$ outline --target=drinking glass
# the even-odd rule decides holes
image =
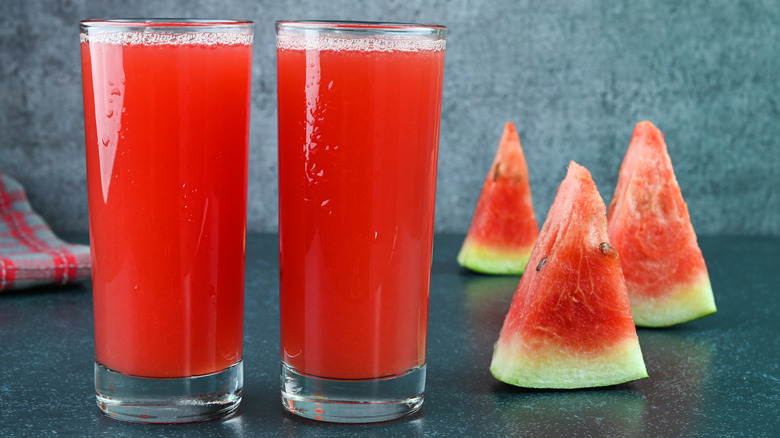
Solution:
[[[426,371],[426,337],[446,27],[433,25],[356,22],[276,22],[277,41],[281,359],[281,391],[284,408],[302,417],[335,422],[369,422],[389,420],[414,412],[422,405]]]
[[[112,418],[138,422],[183,422],[203,420],[231,412],[240,403],[243,384],[242,354],[248,142],[253,25],[250,21],[133,19],[127,20],[85,20],[80,24],[95,336],[95,380],[97,405]]]

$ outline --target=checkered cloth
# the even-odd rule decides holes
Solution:
[[[91,273],[89,246],[68,244],[57,238],[42,218],[32,210],[22,185],[6,174],[0,172],[0,291],[25,288],[48,284],[64,284],[89,278]]]

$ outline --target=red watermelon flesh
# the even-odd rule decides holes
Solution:
[[[494,161],[484,183],[475,211],[470,228],[457,258],[460,265],[475,271],[488,274],[522,274],[525,268],[539,230],[533,207],[529,179],[529,174],[519,137],[513,123],[509,122],[505,126]]]
[[[571,161],[566,177],[561,184],[531,255],[528,269],[523,275],[513,298],[495,347],[490,370],[498,380],[518,386],[540,388],[579,388],[611,385],[648,377],[632,317],[618,254],[609,243],[605,205],[587,169]]]
[[[608,212],[610,240],[620,254],[635,323],[640,326],[660,327],[672,325],[703,317],[716,311],[712,290],[705,262],[699,247],[686,204],[675,176],[663,133],[648,120],[636,125],[628,150],[621,166],[617,185]]]

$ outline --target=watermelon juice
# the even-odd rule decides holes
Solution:
[[[402,374],[425,364],[426,334],[444,53],[443,39],[400,41],[364,38],[350,41],[339,37],[311,39],[277,33],[279,152],[281,356],[284,364],[299,374],[328,379],[374,379]]]
[[[197,39],[135,32],[114,32],[81,39],[89,208],[93,284],[96,363],[116,372],[134,376],[174,378],[216,373],[241,361],[242,347],[248,136],[252,50],[251,35],[198,34]]]

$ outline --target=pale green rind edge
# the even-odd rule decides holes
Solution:
[[[466,240],[461,248],[457,257],[457,261],[461,266],[476,272],[485,274],[508,275],[519,275],[523,274],[529,260],[531,252],[533,246],[516,252],[512,252],[504,250],[496,250],[477,245]]]
[[[700,280],[691,284],[678,287],[677,291],[667,296],[663,301],[641,301],[631,297],[630,292],[631,307],[635,325],[642,327],[667,327],[691,321],[716,313],[717,309],[715,304],[713,291],[708,275],[704,274]]]
[[[573,389],[608,386],[615,385],[648,377],[648,375],[639,344],[638,339],[630,339],[607,354],[585,358],[556,353],[555,357],[541,353],[533,355],[524,353],[522,347],[516,348],[498,343],[496,344],[490,370],[497,380],[516,386],[531,388],[562,389]]]

